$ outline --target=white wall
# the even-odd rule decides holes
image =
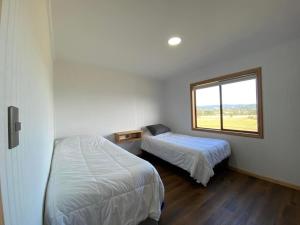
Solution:
[[[265,176],[299,185],[300,185],[300,165],[299,161],[300,157],[299,145],[300,131],[300,106],[299,102],[300,92],[300,39],[298,39],[267,50],[263,50],[254,54],[250,54],[235,60],[229,60],[217,63],[192,73],[170,78],[166,80],[165,107],[165,121],[174,131],[184,133],[200,136],[223,138],[229,140],[232,146],[233,153],[230,163],[232,166]],[[221,135],[196,131],[191,131],[190,97],[189,86],[190,83],[252,68],[262,66],[263,92],[264,128],[265,139],[259,139],[225,135]]]
[[[4,225],[3,210],[2,202],[1,187],[0,188],[0,225]]]
[[[4,206],[5,220],[5,225],[42,225],[43,209],[43,202],[50,165],[53,147],[53,108],[52,63],[50,45],[49,18],[48,17],[48,4],[46,0],[3,0],[0,36],[0,129],[0,166],[1,188]],[[7,135],[7,107],[11,105],[19,107],[20,111],[20,119],[22,123],[22,130],[20,133],[20,145],[12,150],[8,150]]]
[[[56,138],[74,135],[85,135],[87,134],[109,136],[115,132],[135,129],[139,129],[143,126],[155,123],[161,122],[161,109],[162,85],[160,81],[148,78],[112,71],[102,69],[95,66],[64,62],[56,62],[54,68],[55,79],[54,80],[55,116],[55,134]],[[125,147],[134,153],[139,147],[138,143],[128,143]]]

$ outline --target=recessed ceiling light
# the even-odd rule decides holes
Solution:
[[[183,40],[179,37],[172,37],[168,40],[168,44],[171,46],[175,46],[179,45],[182,41]]]

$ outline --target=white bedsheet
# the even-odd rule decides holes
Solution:
[[[230,146],[228,142],[224,140],[196,137],[184,135],[183,135],[170,132],[155,136],[149,135],[144,135],[142,141],[142,149],[189,172],[191,176],[199,183],[202,183],[205,187],[209,180],[214,174],[213,167],[224,159],[231,155],[231,151]]]
[[[45,209],[45,225],[135,225],[148,218],[159,220],[161,212],[161,207],[164,197],[164,188],[160,178],[154,167],[149,163],[126,151],[102,137],[71,137],[63,140],[56,144],[50,177],[47,191]]]

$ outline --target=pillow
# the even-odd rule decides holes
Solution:
[[[161,124],[155,124],[157,125],[153,125],[147,126],[147,128],[153,136],[154,136],[164,133],[172,131],[170,130],[171,129]]]

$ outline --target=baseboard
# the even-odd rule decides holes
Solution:
[[[263,176],[250,172],[246,170],[240,169],[235,167],[229,166],[230,170],[243,174],[263,180],[276,184],[293,189],[300,191],[300,186],[296,185],[286,182],[275,179],[269,177]]]

